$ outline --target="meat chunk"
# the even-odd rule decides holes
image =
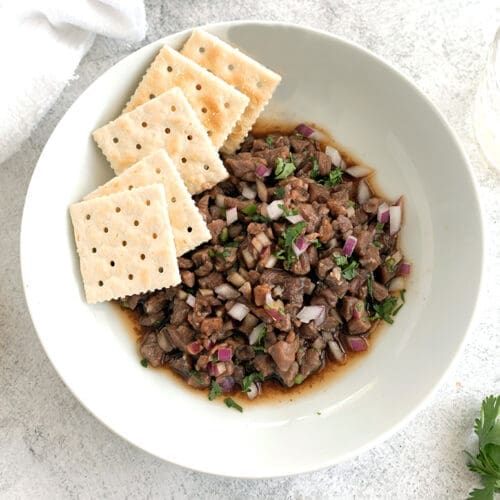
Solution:
[[[255,356],[255,352],[253,348],[251,346],[247,345],[243,345],[238,347],[235,351],[235,358],[241,361],[247,361],[252,360]]]
[[[199,287],[202,289],[209,289],[213,290],[216,287],[226,282],[225,281],[222,273],[218,272],[213,272],[207,276],[199,278],[198,281]]]
[[[276,365],[272,358],[267,354],[262,353],[258,353],[255,357],[253,364],[256,371],[260,372],[264,377],[268,377],[272,375],[275,371]]]
[[[319,175],[322,176],[326,176],[330,173],[332,165],[331,160],[331,158],[326,154],[323,152],[319,151],[315,153],[315,156],[317,160],[319,168]]]
[[[143,309],[145,314],[152,314],[157,313],[162,310],[173,297],[175,293],[171,293],[171,290],[161,290],[150,295],[147,299],[142,302]]]
[[[359,255],[363,256],[370,243],[372,243],[373,237],[373,232],[368,230],[360,230],[354,232],[354,235],[357,239],[357,243],[355,248],[355,252]]]
[[[315,321],[310,321],[309,323],[305,323],[300,326],[298,331],[299,331],[300,338],[301,337],[307,340],[313,341],[314,340],[319,336],[318,329],[315,323]]]
[[[308,274],[311,269],[311,265],[309,253],[307,252],[302,253],[298,259],[290,267],[290,271],[295,274],[300,276],[304,276]]]
[[[276,148],[261,150],[254,153],[255,157],[261,158],[265,159],[267,165],[273,169],[276,165],[276,161],[279,157],[284,160],[290,157],[290,151],[288,146],[282,146]]]
[[[284,290],[282,296],[284,300],[296,305],[301,306],[303,302],[304,282],[299,278],[283,270],[275,269],[265,269],[260,276],[260,283],[271,285],[272,287],[278,285]]]
[[[363,209],[366,213],[370,214],[374,214],[377,213],[379,206],[384,202],[380,199],[375,197],[373,197],[369,199],[363,204]]]
[[[255,181],[256,177],[255,171],[260,165],[267,166],[267,163],[265,159],[253,156],[251,153],[239,153],[241,154],[226,158],[225,165],[228,169],[230,173],[239,179],[246,181]]]
[[[327,219],[326,217],[322,219],[318,232],[318,238],[320,242],[324,244],[328,242],[329,240],[333,238],[334,232],[334,231],[333,227],[328,218]]]
[[[194,331],[186,325],[181,325],[177,326],[173,325],[167,325],[166,329],[171,345],[178,349],[182,351],[186,351],[186,346],[194,340]]]
[[[280,340],[268,349],[268,351],[278,367],[280,371],[284,372],[288,371],[295,359],[295,355],[298,347],[298,342],[289,343],[284,341]]]
[[[275,373],[280,379],[284,385],[288,387],[292,387],[295,383],[295,378],[299,371],[299,365],[295,360],[291,365],[288,370],[280,370],[278,366]]]
[[[200,330],[202,334],[208,337],[214,334],[218,334],[222,330],[223,324],[223,319],[220,317],[215,317],[211,318],[207,317],[202,320]]]
[[[381,264],[381,260],[379,252],[379,249],[372,244],[369,244],[366,248],[364,252],[362,257],[359,262],[365,269],[369,271],[373,271]]]
[[[184,257],[180,257],[177,259],[178,267],[181,269],[191,269],[193,266],[193,262],[189,259]]]
[[[312,145],[309,140],[300,138],[292,135],[289,139],[291,147],[294,153],[300,153],[304,151],[305,150],[309,150],[313,149]]]
[[[318,370],[319,370],[322,365],[321,357],[318,351],[313,348],[309,348],[305,353],[301,361],[300,368],[300,372],[303,377],[306,378]]]
[[[345,296],[342,300],[342,304],[341,313],[347,322],[348,321],[352,318],[354,308],[358,302],[358,298],[350,296]]]
[[[365,315],[360,318],[351,318],[348,323],[348,330],[350,334],[354,335],[361,334],[367,332],[371,328],[371,324],[367,316]]]
[[[299,208],[299,212],[307,223],[306,229],[306,233],[310,233],[314,232],[318,229],[320,221],[320,217],[318,213],[315,209],[312,204],[302,203]]]
[[[373,281],[372,285],[372,289],[373,297],[376,301],[381,302],[385,300],[388,297],[389,293],[387,288],[383,285],[375,281]]]
[[[205,222],[209,223],[211,220],[211,215],[209,211],[210,194],[206,194],[199,199],[197,203],[197,206],[205,221]]]
[[[319,279],[324,280],[327,275],[333,268],[336,265],[331,257],[326,257],[324,258],[319,260],[318,264],[316,268],[316,275],[317,275]]]
[[[341,214],[337,218],[332,224],[333,229],[340,231],[343,235],[344,235],[353,229],[353,225],[350,219],[345,216]]]
[[[211,234],[211,241],[213,244],[217,244],[219,240],[219,237],[223,229],[227,227],[226,221],[222,219],[216,219],[208,223],[208,228]]]
[[[172,369],[182,376],[187,379],[190,375],[192,367],[192,363],[188,357],[182,356],[183,357],[169,359],[168,364]]]
[[[310,201],[315,201],[321,203],[326,203],[329,198],[330,194],[329,189],[322,185],[315,182],[309,185],[309,191]]]
[[[192,255],[192,259],[196,267],[194,271],[197,276],[207,276],[211,272],[213,268],[213,264],[209,252],[211,251],[207,248],[208,249],[203,249],[196,252]]]
[[[170,320],[170,323],[174,325],[179,325],[185,322],[189,313],[191,309],[189,305],[185,301],[175,297],[172,312]]]
[[[194,287],[196,278],[194,273],[188,270],[181,270],[180,273],[182,281],[183,284],[190,288]]]
[[[152,332],[145,336],[141,345],[140,349],[140,353],[143,359],[147,360],[149,365],[156,367],[161,366],[163,363],[165,353],[158,343],[156,333]]]
[[[271,292],[271,288],[269,284],[265,284],[261,285],[256,285],[253,291],[254,295],[254,301],[257,306],[263,306],[266,302],[266,295]]]

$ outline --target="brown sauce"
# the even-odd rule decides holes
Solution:
[[[346,364],[343,365],[327,360],[323,369],[305,379],[303,383],[290,387],[283,386],[276,380],[271,379],[263,382],[262,389],[262,394],[252,401],[238,389],[229,395],[237,402],[242,405],[291,402],[307,393],[320,390],[334,381],[336,377],[341,376],[349,369],[355,368],[371,351],[370,345],[374,342],[386,325],[382,322],[370,329],[368,340],[369,346],[368,350],[361,352],[349,352]],[[137,347],[138,357],[138,362],[140,361],[139,346],[143,336],[149,329],[138,324],[137,314],[132,311],[121,308],[118,303],[114,304],[125,325],[125,330],[131,334]],[[287,124],[267,120],[256,123],[252,130],[252,135],[258,137],[267,135],[271,133],[291,134],[297,125]],[[333,139],[325,130],[313,123],[307,123],[325,136],[325,141],[320,141],[323,147],[330,145],[337,149],[348,166],[357,165],[366,165],[352,154],[348,152]],[[170,377],[183,385],[185,389],[203,398],[207,397],[208,389],[200,390],[192,387],[186,383],[183,377],[165,365],[157,369],[164,371]],[[369,179],[365,179],[375,196],[384,197],[375,180],[373,174]]]

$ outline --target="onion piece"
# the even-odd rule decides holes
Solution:
[[[249,335],[248,340],[250,345],[254,345],[258,340],[259,337],[262,330],[262,328],[266,328],[264,323],[261,323],[254,327],[253,329]]]
[[[259,179],[256,179],[256,186],[257,194],[261,201],[263,202],[267,202],[268,198],[268,194],[266,184],[265,186],[264,182]]]
[[[363,166],[356,165],[348,168],[344,171],[352,177],[356,178],[360,178],[365,177],[371,174],[373,171],[371,168]]]
[[[233,207],[226,210],[226,219],[227,225],[230,225],[238,220],[237,208],[235,207]]]
[[[333,147],[328,145],[325,149],[325,153],[330,157],[333,165],[337,168],[341,166],[342,159],[340,154],[338,150]]]
[[[230,316],[235,319],[239,321],[242,321],[249,312],[251,310],[245,305],[237,302],[229,309],[228,314]]]
[[[304,306],[299,312],[296,317],[298,319],[303,323],[308,323],[313,320],[318,321],[322,316],[324,322],[325,309],[325,305],[314,305],[312,306]],[[315,324],[318,326],[318,323]]]
[[[355,213],[355,208],[351,206],[349,206],[346,210],[346,215],[349,219],[350,218],[354,217]]]
[[[235,381],[233,377],[231,376],[227,376],[222,378],[218,381],[218,382],[222,389],[224,393],[228,393],[232,391],[234,389]]]
[[[213,341],[209,338],[204,338],[202,342],[204,347],[206,350],[210,350],[213,346],[214,345]]]
[[[245,283],[246,279],[237,272],[235,271],[230,274],[227,278],[228,281],[232,284],[237,287],[240,287]]]
[[[219,348],[217,351],[217,357],[218,361],[231,361],[232,355],[232,349],[230,348]]]
[[[310,244],[305,238],[301,237],[299,237],[296,242],[292,244],[292,248],[296,256],[299,257],[306,251]]]
[[[220,297],[224,299],[234,299],[240,296],[240,293],[228,284],[226,283],[222,283],[224,284],[219,285],[214,288],[215,293]]]
[[[411,266],[410,264],[406,262],[402,262],[399,267],[399,269],[398,271],[401,276],[405,276],[409,275],[411,270]]]
[[[338,247],[339,243],[337,239],[335,238],[331,238],[327,243],[327,248],[330,249]]]
[[[405,281],[403,277],[399,276],[394,278],[390,281],[388,288],[391,292],[404,290],[405,288]]]
[[[390,208],[387,203],[383,202],[384,203],[380,204],[377,210],[377,221],[380,223],[385,223],[389,222],[390,214]]]
[[[255,259],[248,249],[249,248],[244,248],[241,252],[246,265],[248,269],[252,269],[255,265],[256,262]]]
[[[302,123],[298,125],[297,126],[295,129],[298,133],[305,137],[310,137],[315,131],[314,129],[305,124]]]
[[[207,364],[208,374],[212,376],[217,377],[221,375],[226,371],[226,367],[224,362],[214,363],[210,362]]]
[[[263,247],[266,247],[272,244],[271,240],[268,237],[264,232],[260,232],[262,233],[258,233],[255,237],[255,239],[259,240]]]
[[[196,301],[195,297],[191,294],[187,294],[186,303],[190,306],[194,308],[195,306]]]
[[[265,299],[266,305],[270,307],[270,308],[274,308],[275,304],[275,303],[270,292],[267,292],[265,296]]]
[[[197,341],[191,343],[186,346],[186,350],[187,350],[189,354],[194,355],[198,354],[202,349],[202,345]]]
[[[329,341],[328,342],[328,346],[335,360],[341,364],[344,364],[346,360],[346,355],[337,341],[333,340]]]
[[[278,259],[276,256],[276,255],[271,254],[267,259],[265,264],[264,265],[264,266],[266,269],[270,269],[274,267],[278,261]]]
[[[343,253],[348,257],[352,256],[352,254],[356,246],[357,242],[357,238],[353,236],[349,236],[346,240],[344,245],[343,248]]]
[[[265,312],[272,318],[277,321],[283,320],[287,317],[286,316],[282,314],[279,310],[271,308],[264,308]]]
[[[371,197],[371,193],[369,188],[367,184],[364,180],[361,180],[358,185],[357,195],[358,201],[360,204],[364,204]]]
[[[349,347],[351,351],[355,352],[359,352],[367,350],[368,346],[368,342],[367,341],[364,337],[356,336],[346,336],[347,342]]]
[[[284,201],[282,200],[275,200],[267,206],[267,214],[268,218],[272,220],[276,220],[280,218],[283,214],[283,210],[278,206],[280,205],[284,205]]]
[[[225,196],[222,194],[217,194],[215,204],[220,208],[224,208],[225,206]]]
[[[248,185],[245,184],[242,190],[242,195],[246,198],[250,200],[251,200],[255,199],[257,194],[255,190],[251,189]]]
[[[393,206],[389,208],[390,212],[390,230],[389,228],[390,235],[394,235],[395,234],[400,230],[401,226],[402,213],[401,206]]]
[[[257,396],[261,394],[261,386],[260,382],[256,381],[258,382],[253,382],[250,384],[248,392],[246,392],[248,398],[252,400],[256,398]]]
[[[272,169],[263,164],[262,164],[258,166],[257,167],[255,172],[257,176],[263,178],[268,176],[271,175],[272,171]]]
[[[296,224],[304,220],[304,218],[299,214],[295,215],[290,215],[285,217],[287,220],[293,224]]]

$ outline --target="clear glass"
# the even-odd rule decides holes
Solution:
[[[500,169],[500,28],[499,28],[491,45],[489,50],[486,67],[481,78],[476,96],[474,115],[474,124],[476,137],[487,160],[496,168]]]

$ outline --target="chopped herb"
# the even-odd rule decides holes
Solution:
[[[396,262],[394,258],[390,257],[385,260],[385,264],[389,273],[391,273],[395,272]]]
[[[400,297],[402,302],[405,303],[405,295],[406,291],[404,288],[400,293]]]
[[[225,242],[224,245],[226,247],[239,247],[240,243],[241,242],[235,241],[227,241],[229,242]]]
[[[373,241],[375,242],[373,243],[375,247],[379,248],[383,247],[382,246],[381,242],[377,241]]]
[[[315,240],[311,240],[310,243],[311,244],[315,246],[316,248],[320,248],[322,245],[320,241],[316,239]]]
[[[193,288],[188,287],[184,286],[183,289],[186,293],[188,293],[192,295],[195,295],[196,293],[195,289]]]
[[[367,279],[367,288],[368,294],[373,300],[373,282],[374,278],[373,273],[372,271],[368,276]]]
[[[327,187],[331,187],[341,183],[342,180],[342,176],[343,172],[341,168],[337,168],[332,170],[331,170],[329,174],[328,179],[324,181],[324,185]]]
[[[288,227],[282,234],[282,238],[280,238],[280,243],[282,247],[276,254],[276,257],[279,259],[285,260],[286,265],[289,266],[297,259],[292,247],[303,230],[307,224],[306,221],[302,221],[294,225]]]
[[[278,157],[275,162],[276,167],[274,172],[275,176],[275,179],[284,179],[290,176],[295,170],[295,166],[292,161],[286,162],[280,157]]]
[[[255,372],[243,378],[242,383],[242,392],[246,392],[244,393],[250,392],[250,388],[251,384],[257,380],[263,381],[264,380],[264,376],[260,373],[259,372]]]
[[[228,240],[228,228],[226,227],[224,227],[221,232],[219,236],[220,241],[224,243],[225,242]]]
[[[385,224],[381,222],[377,222],[375,228],[376,228],[376,232],[383,232],[384,226]]]
[[[321,415],[321,413],[322,412],[318,411],[317,410],[316,415]]]
[[[225,207],[220,207],[221,215],[224,217],[226,217],[227,208]]]
[[[357,269],[359,266],[358,262],[354,260],[352,260],[347,266],[342,269],[342,275],[346,280],[351,281],[353,278],[357,276]]]
[[[140,362],[143,367],[146,368],[147,368],[148,364],[148,363],[147,359],[143,358]]]
[[[265,350],[266,349],[262,346],[254,346],[256,345],[252,346],[255,352],[264,352]]]
[[[256,341],[256,343],[259,347],[261,345],[262,341],[265,336],[267,332],[266,327],[264,326],[262,326],[261,330],[259,333],[258,337]]]
[[[251,216],[255,215],[257,211],[257,205],[252,203],[253,204],[250,204],[241,210],[244,214]]]
[[[121,307],[124,308],[130,309],[130,306],[128,302],[129,301],[123,300],[120,303]]]
[[[266,224],[270,222],[270,221],[271,220],[266,217],[259,214],[255,214],[254,216],[253,214],[252,221],[256,222],[265,223],[267,223]]]
[[[347,265],[348,264],[348,260],[347,256],[343,255],[340,255],[335,253],[333,255],[336,265],[342,267]]]
[[[284,186],[279,186],[275,188],[275,193],[274,193],[277,198],[283,198],[284,194]]]
[[[209,250],[208,254],[211,258],[216,257],[218,257],[225,261],[226,261],[228,256],[232,255],[230,250],[226,248],[222,252],[216,251],[212,249]],[[233,246],[231,245],[224,245],[227,246]]]
[[[274,138],[271,136],[267,136],[265,140],[266,144],[270,147],[272,148],[274,145]]]
[[[491,395],[484,399],[481,406],[481,416],[475,420],[474,430],[478,438],[478,449],[479,453],[475,456],[467,452],[470,460],[468,464],[469,469],[481,475],[482,489],[474,489],[469,494],[468,500],[494,500],[495,494],[500,492],[500,395],[495,396]]]
[[[297,374],[294,379],[294,383],[297,385],[301,384],[304,380],[304,376],[301,374]]]
[[[400,305],[398,308],[398,301],[397,297],[391,296],[381,303],[377,304],[373,304],[373,308],[375,312],[375,314],[369,318],[372,321],[379,319],[383,320],[390,324],[394,322],[393,316],[400,310]]]
[[[299,138],[301,139],[305,137],[304,136],[296,130],[293,132],[293,136],[294,135]]]
[[[224,402],[228,408],[233,408],[241,413],[243,412],[243,408],[232,399],[233,398],[228,397],[224,399]]]
[[[285,206],[284,204],[279,204],[278,207],[283,211],[283,215],[284,217],[296,215],[300,212],[299,211],[298,209],[292,209],[288,210]]]
[[[202,382],[201,378],[200,373],[195,370],[192,370],[189,372],[191,376],[192,376],[196,379],[199,384],[202,384]]]
[[[211,258],[215,257],[216,253],[213,249],[210,249],[208,252],[209,257]]]
[[[310,173],[310,178],[312,179],[316,179],[319,175],[319,164],[316,158],[311,156],[310,161],[311,159],[313,163],[313,167]]]
[[[214,380],[212,380],[211,385],[211,387],[208,395],[208,399],[211,401],[215,399],[219,396],[223,394],[223,391],[221,386]]]
[[[348,200],[347,203],[350,207],[355,207],[356,203],[354,201],[350,200]]]

